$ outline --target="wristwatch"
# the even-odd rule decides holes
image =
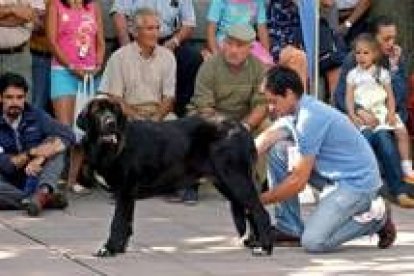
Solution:
[[[344,26],[349,29],[353,26],[351,25],[353,25],[351,21],[347,20],[344,21]]]

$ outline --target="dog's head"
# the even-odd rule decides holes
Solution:
[[[122,111],[120,103],[114,99],[108,98],[95,98],[89,102],[87,106],[78,117],[76,122],[79,128],[85,131],[87,139],[91,140],[99,144],[107,144],[118,145],[121,141],[126,122],[126,118]]]

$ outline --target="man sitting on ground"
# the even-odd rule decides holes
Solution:
[[[37,216],[43,208],[56,208],[63,209],[68,205],[64,194],[58,192],[57,183],[64,166],[64,150],[74,142],[75,138],[69,127],[63,126],[53,119],[43,111],[31,107],[26,101],[28,90],[28,85],[25,79],[19,75],[11,73],[6,73],[0,77],[0,97],[1,101],[0,122],[0,209],[26,209],[29,216]]]

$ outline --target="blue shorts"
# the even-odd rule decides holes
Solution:
[[[71,96],[75,97],[80,85],[82,85],[82,80],[76,76],[69,70],[63,67],[52,67],[51,72],[51,99],[54,100],[66,96]],[[97,89],[100,81],[100,77],[95,77],[94,80],[95,84],[94,85],[95,89]]]

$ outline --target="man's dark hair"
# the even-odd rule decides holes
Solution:
[[[9,72],[7,72],[0,76],[0,95],[4,95],[3,94],[7,88],[12,87],[20,88],[21,89],[26,93],[28,92],[28,85],[24,77],[21,76],[17,74]]]
[[[378,34],[380,28],[386,26],[395,26],[396,24],[396,22],[390,17],[385,15],[381,15],[373,19],[370,24],[369,31],[374,35]]]
[[[302,96],[304,88],[303,84],[300,77],[297,72],[287,67],[283,66],[275,66],[268,71],[265,76],[265,81],[264,83],[265,89],[276,95],[285,96],[288,88],[299,98]]]

